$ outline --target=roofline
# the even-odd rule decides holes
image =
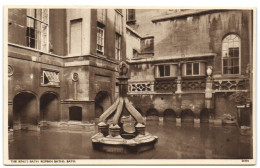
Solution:
[[[206,13],[213,12],[227,11],[232,10],[230,9],[197,9],[195,10],[191,9],[193,10],[188,10],[176,13],[169,14],[167,15],[163,15],[156,17],[153,19],[152,20],[153,23],[169,20],[172,20],[177,18],[188,17],[188,16],[204,14]],[[231,9],[233,10],[235,10],[235,9]]]
[[[149,58],[131,59],[126,61],[130,64],[146,63],[151,62],[149,63],[156,62],[173,61],[185,60],[195,58],[203,58],[214,57],[218,54],[214,53],[204,53],[200,54],[192,55],[171,56],[167,56],[159,58]]]

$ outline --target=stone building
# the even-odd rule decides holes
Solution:
[[[118,90],[116,84],[117,66],[121,60],[126,60],[130,66],[129,93],[132,102],[138,110],[145,117],[158,120],[174,120],[179,117],[184,121],[191,121],[195,118],[200,118],[202,122],[208,122],[210,118],[218,118],[224,114],[230,114],[236,116],[235,104],[229,101],[229,95],[238,91],[248,92],[252,101],[252,95],[253,23],[253,10],[225,10],[145,9],[57,9],[44,9],[8,8],[8,125],[15,130],[20,129],[37,129],[41,126],[63,126],[78,125],[84,128],[93,123],[111,104],[117,96]]]
[[[187,10],[183,9],[179,10],[159,9],[130,9],[127,11],[126,42],[127,60],[130,65],[131,73],[129,83],[129,94],[133,103],[140,112],[145,116],[152,119],[169,120],[174,120],[179,117],[184,121],[193,121],[194,118],[200,118],[200,122],[208,122],[212,119],[216,119],[226,114],[237,117],[237,110],[235,104],[229,100],[229,95],[235,92],[241,91],[249,93],[249,98],[252,102],[252,81],[253,37],[253,10],[219,10],[207,9]]]
[[[77,121],[83,127],[88,124],[93,122],[105,110],[110,106],[117,93],[117,88],[115,84],[117,72],[117,66],[120,60],[125,60],[125,35],[126,31],[125,26],[125,10],[119,9],[55,9],[39,8],[35,9],[17,8],[8,8],[8,120],[9,128],[18,129],[30,129],[34,130],[40,128],[37,126],[58,126],[62,124],[68,126],[69,121]]]

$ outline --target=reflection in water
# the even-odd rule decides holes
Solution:
[[[38,132],[28,131],[19,131],[14,133],[14,137],[12,141],[9,141],[9,153],[10,159],[109,159],[107,158],[116,159],[190,159],[227,159],[247,159],[252,158],[252,138],[248,136],[241,136],[237,127],[233,126],[218,127],[214,127],[207,124],[201,124],[200,127],[194,127],[193,123],[181,123],[181,126],[176,126],[176,122],[164,122],[163,124],[156,121],[147,121],[146,125],[147,132],[151,133],[159,137],[158,142],[153,150],[137,154],[126,154],[128,155],[105,153],[93,150],[90,137],[97,132],[67,132],[51,129]]]

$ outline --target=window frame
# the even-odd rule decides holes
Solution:
[[[136,20],[136,10],[134,9],[126,9],[126,22],[135,22]],[[129,19],[129,10],[133,10],[132,14],[133,12],[132,16],[133,14],[133,19]]]
[[[114,24],[116,33],[117,33],[121,35],[123,34],[123,15],[120,13],[121,12],[115,9],[115,17]]]
[[[42,73],[41,78],[41,86],[56,87],[60,87],[61,80],[60,79],[60,71],[51,69],[42,68],[41,71],[41,75]],[[53,84],[51,84],[45,83],[44,76],[45,78],[45,73],[46,71],[51,72],[53,72],[57,74],[59,82],[58,80],[57,84],[58,83],[57,85]]]
[[[171,77],[171,64],[160,64],[158,65],[157,66],[157,77],[160,78],[167,78]],[[160,67],[159,69],[160,65],[162,67],[163,65],[163,72],[164,70],[163,75],[164,76],[161,76]],[[169,74],[167,77],[166,74],[166,66],[169,67]]]
[[[222,44],[221,57],[221,62],[222,68],[221,66],[222,75],[228,76],[241,75],[241,39],[239,35],[235,33],[228,33],[230,34],[225,35],[223,39],[222,38],[222,42],[221,46]],[[238,73],[224,73],[224,64],[224,59],[226,59],[223,52],[228,51],[228,53],[230,48],[239,48],[238,51],[239,52],[238,57],[239,61],[238,62],[239,66],[238,64]],[[229,43],[231,42],[225,42],[226,38],[228,41],[232,41],[229,39],[228,38],[232,36],[232,35],[236,37],[232,39],[233,47],[229,47]],[[234,47],[234,43],[237,42],[233,39],[238,38],[238,42],[238,46],[236,47]],[[228,47],[226,48],[229,50],[225,50],[224,47],[225,44],[223,43],[227,43]],[[233,68],[236,66],[232,65],[232,69]],[[232,57],[228,58],[231,60],[232,60]],[[225,67],[229,67],[227,66],[225,66]]]
[[[49,52],[49,9],[47,8],[27,8],[26,11],[26,46],[30,48],[32,48],[45,52]],[[30,33],[31,29],[29,28],[33,28],[34,32],[34,38],[31,38],[31,34]],[[34,47],[31,46],[31,39],[34,39]],[[40,14],[40,18],[39,19],[38,14]],[[32,22],[33,27],[30,27],[31,25]],[[42,27],[45,26],[45,29]],[[38,26],[39,24],[39,28]]]
[[[105,25],[101,24],[102,23],[97,22],[97,32],[96,36],[97,35],[96,50],[97,54],[104,55],[105,47]],[[99,39],[98,41],[99,37],[99,30],[102,30],[102,35],[100,36],[102,43],[103,44],[100,44],[98,43]],[[97,47],[101,46],[102,48],[102,50],[101,50]]]
[[[121,59],[121,52],[122,40],[122,36],[120,34],[116,33],[115,34],[115,59],[120,61]]]
[[[201,76],[200,67],[200,65],[201,67],[200,62],[186,62],[185,65],[186,66],[185,69],[185,76],[197,76]],[[194,74],[194,64],[198,64],[198,74]],[[187,65],[190,64],[191,64],[191,74],[189,75],[187,73],[187,68],[188,70]]]
[[[200,70],[200,62],[186,62],[185,75],[185,76],[201,76],[200,73],[201,75]],[[199,65],[198,68],[198,74],[194,74],[194,64],[198,64]],[[188,70],[187,65],[190,64],[191,64],[191,74],[189,75],[187,73],[187,68]]]

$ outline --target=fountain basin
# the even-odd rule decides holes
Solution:
[[[140,134],[135,137],[131,139],[125,139],[121,137],[121,135],[114,136],[109,135],[105,137],[102,133],[99,132],[91,138],[92,140],[92,144],[94,149],[97,150],[110,153],[138,153],[146,151],[154,148],[154,146],[157,142],[158,138],[157,136],[154,136],[147,132],[146,131],[144,135]]]

